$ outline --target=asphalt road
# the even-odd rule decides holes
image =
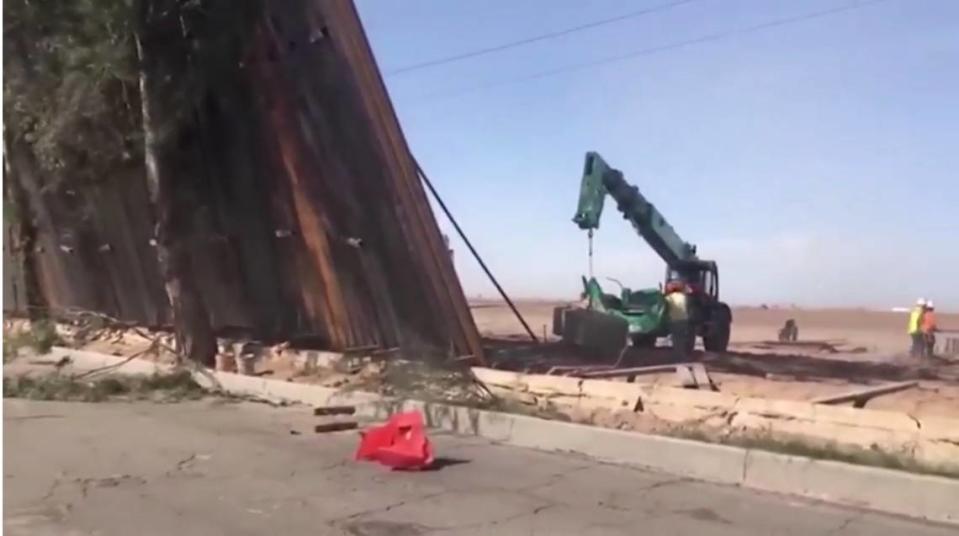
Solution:
[[[120,403],[91,404],[20,401],[4,400],[4,529],[8,535],[253,535],[257,534],[386,536],[520,534],[566,535],[648,534],[712,536],[725,535],[955,535],[957,530],[872,513],[686,480],[662,474],[596,463],[582,458],[501,446],[477,439],[434,434],[437,452],[445,461],[439,469],[420,473],[391,472],[372,464],[351,462],[356,433],[313,434],[309,425],[315,419],[304,409],[276,409],[261,405],[210,400],[178,404]]]

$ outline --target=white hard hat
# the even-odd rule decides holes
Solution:
[[[925,306],[926,304],[926,300],[923,298],[919,298],[916,303],[917,305],[921,306]]]
[[[925,306],[929,308],[934,308],[934,304],[933,301],[930,300],[926,302]]]

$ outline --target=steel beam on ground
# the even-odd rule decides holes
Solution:
[[[900,391],[912,388],[918,385],[918,381],[904,381],[856,390],[836,395],[821,397],[812,400],[812,403],[819,404],[839,404],[849,402],[853,402],[855,407],[860,408],[864,407],[869,400],[875,397]]]
[[[674,372],[678,367],[682,366],[689,367],[693,365],[692,363],[682,363],[680,364],[658,365],[641,367],[623,368],[608,370],[585,372],[579,375],[580,377],[593,379],[602,378],[609,378],[661,373],[670,372]]]

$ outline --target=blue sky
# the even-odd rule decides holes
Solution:
[[[733,304],[794,303],[802,305],[887,307],[908,304],[921,295],[937,300],[942,308],[959,309],[959,1],[951,0],[889,0],[842,13],[552,76],[528,79],[536,73],[854,3],[850,0],[698,0],[667,10],[480,57],[385,77],[410,147],[506,290],[519,297],[574,298],[587,267],[587,237],[572,224],[584,152],[596,149],[659,207],[682,236],[698,245],[701,256],[719,261],[724,298]],[[520,1],[356,0],[381,71],[553,31],[670,2],[666,0],[524,0]],[[656,286],[664,266],[610,205],[595,239],[595,273],[616,278],[633,287]],[[493,296],[495,292],[463,245],[453,238],[457,269],[467,294]],[[440,226],[453,237],[452,228],[437,210]]]

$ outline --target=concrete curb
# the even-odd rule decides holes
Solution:
[[[399,410],[421,410],[430,427],[465,435],[473,435],[504,444],[547,451],[572,452],[610,463],[640,467],[705,481],[815,499],[951,524],[959,524],[959,480],[787,455],[757,450],[616,430],[430,402],[386,398],[372,393],[343,391],[324,387],[229,373],[207,371],[193,375],[203,387],[217,387],[230,393],[310,405],[355,404],[359,416],[382,419]],[[124,359],[97,353],[56,348],[54,354],[69,354],[78,368],[90,368],[119,363]],[[134,359],[116,370],[127,373],[151,373],[164,367]]]

